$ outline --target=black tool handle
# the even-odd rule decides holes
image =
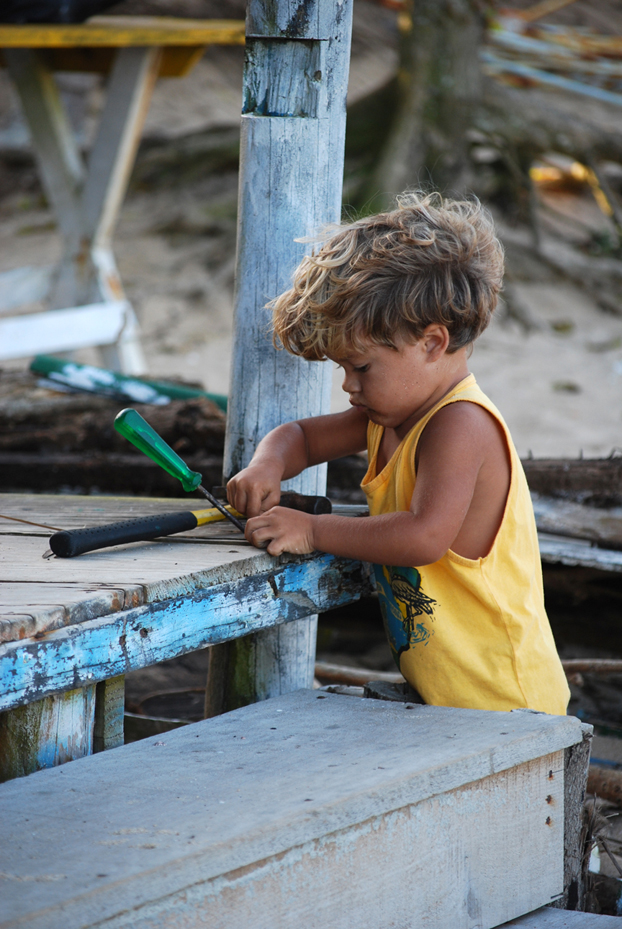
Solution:
[[[315,515],[331,514],[332,510],[332,505],[330,499],[324,496],[315,496],[302,494],[288,491],[281,494],[279,505]]]
[[[314,515],[330,514],[332,511],[332,503],[328,497],[322,496],[305,495],[299,493],[286,491],[281,494],[279,505],[308,513]],[[222,499],[226,499],[226,487],[219,485],[212,488],[213,495]]]
[[[95,527],[57,532],[50,537],[49,544],[52,552],[59,557],[67,558],[91,551],[120,544],[138,541],[147,541],[155,538],[193,529],[197,527],[197,517],[190,511],[135,518]]]

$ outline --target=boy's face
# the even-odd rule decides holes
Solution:
[[[365,413],[372,422],[400,431],[400,427],[408,429],[447,392],[444,383],[460,352],[450,355],[446,354],[448,342],[447,330],[442,326],[429,326],[418,341],[412,344],[400,342],[396,349],[370,342],[359,351],[353,351],[343,358],[332,358],[344,371],[343,390],[349,394],[351,406]]]

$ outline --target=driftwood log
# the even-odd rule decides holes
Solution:
[[[36,379],[28,374],[0,370],[0,492],[21,491],[56,492],[62,489],[170,496],[180,496],[179,484],[113,430],[114,417],[127,402],[80,393],[63,394],[37,386]],[[622,531],[615,516],[608,515],[607,508],[622,506],[622,456],[605,459],[525,459],[523,464],[531,490],[541,496],[558,500],[554,506],[542,506],[538,517],[543,531],[563,533],[613,547],[622,546]],[[202,473],[207,487],[221,484],[225,421],[223,413],[206,398],[172,402],[166,406],[134,405],[166,441],[184,458],[192,469]],[[367,468],[364,456],[354,455],[329,463],[328,494],[337,502],[365,502],[359,486]]]

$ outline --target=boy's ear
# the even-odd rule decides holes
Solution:
[[[424,329],[422,336],[427,357],[429,361],[438,361],[446,352],[449,345],[449,334],[447,329],[444,325],[436,324],[431,324]]]

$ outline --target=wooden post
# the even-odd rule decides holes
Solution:
[[[94,724],[93,729],[93,752],[95,753],[118,747],[124,744],[124,715],[125,693],[125,678],[123,674],[100,682],[96,686],[96,694]]]
[[[340,220],[352,0],[309,0],[302,6],[290,0],[248,0],[241,146],[234,346],[224,463],[225,480],[247,465],[261,437],[284,421],[329,412],[331,379],[330,364],[300,360],[273,348],[265,303],[290,285],[292,272],[309,247],[294,240],[314,233],[325,224]],[[317,617],[312,617],[230,643],[225,709],[306,687],[312,684]],[[326,466],[312,469],[286,484],[287,488],[313,494],[325,492]]]
[[[52,696],[0,713],[0,782],[25,775],[91,754],[93,750],[93,734],[95,711],[95,684]]]

